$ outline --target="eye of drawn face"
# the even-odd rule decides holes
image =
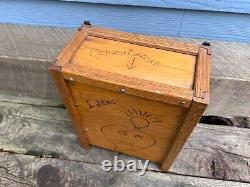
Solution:
[[[127,135],[127,132],[123,130],[118,130],[118,133],[122,135]]]
[[[143,139],[143,136],[139,135],[138,135],[133,136],[137,139]]]

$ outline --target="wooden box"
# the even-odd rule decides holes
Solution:
[[[176,157],[181,148],[204,112],[209,100],[209,84],[211,51],[207,42],[199,46],[162,38],[128,33],[90,26],[89,22],[85,23],[75,34],[72,39],[58,57],[56,63],[49,69],[57,85],[72,119],[81,143],[84,148],[88,148],[90,144],[152,161],[161,164],[162,170],[167,170]]]

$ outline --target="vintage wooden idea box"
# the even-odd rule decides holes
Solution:
[[[49,69],[57,85],[72,119],[81,143],[84,148],[93,145],[145,159],[161,164],[162,170],[167,170],[173,162],[181,148],[204,112],[209,100],[209,90],[210,68],[211,51],[208,43],[206,42],[199,46],[178,41],[117,31],[91,26],[87,21],[77,32],[72,39],[58,57],[56,63]]]

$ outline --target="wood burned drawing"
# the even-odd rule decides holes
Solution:
[[[143,129],[147,128],[154,123],[158,123],[163,122],[152,115],[146,112],[143,112],[140,110],[131,109],[133,110],[129,110],[125,113],[128,117],[129,119],[127,125],[108,125],[101,128],[101,130],[103,134],[108,141],[113,144],[114,147],[113,150],[116,151],[141,150],[144,149],[154,146],[156,143],[156,139],[152,135],[147,132],[146,133]]]

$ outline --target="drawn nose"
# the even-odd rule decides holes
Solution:
[[[147,119],[139,117],[133,117],[135,118],[131,118],[130,121],[136,129],[139,129],[144,128],[149,126],[149,121]]]

